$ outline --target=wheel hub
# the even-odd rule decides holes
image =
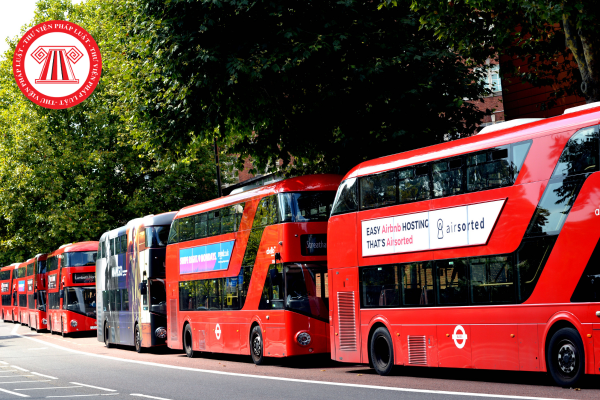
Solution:
[[[565,373],[571,373],[575,369],[576,363],[576,354],[575,349],[573,345],[569,343],[563,344],[560,348],[558,352],[558,364],[561,370]]]
[[[253,340],[253,352],[255,356],[259,357],[261,354],[261,340],[259,335],[256,335]]]

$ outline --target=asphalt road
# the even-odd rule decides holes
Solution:
[[[266,399],[393,399],[411,400],[432,399],[558,399],[600,399],[600,377],[587,377],[580,388],[562,389],[555,386],[545,373],[534,373],[406,367],[395,368],[393,376],[381,377],[364,365],[340,364],[323,357],[292,358],[272,361],[269,365],[256,367],[249,357],[213,354],[203,354],[200,358],[189,359],[180,353],[166,348],[156,349],[152,353],[138,354],[129,347],[106,348],[92,336],[65,338],[47,333],[37,334],[26,327],[0,321],[0,399],[80,398],[79,397],[177,400],[202,398],[222,400],[255,398]]]

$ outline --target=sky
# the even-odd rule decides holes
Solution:
[[[35,5],[39,0],[0,0],[0,58],[4,58],[3,54],[9,47],[6,41],[7,37],[21,36],[21,28],[25,25],[30,23],[34,17]],[[73,3],[79,3],[83,0],[73,0]]]

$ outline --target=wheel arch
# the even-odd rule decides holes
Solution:
[[[586,330],[584,326],[575,315],[569,312],[558,312],[551,317],[546,324],[542,340],[543,346],[540,350],[541,361],[540,370],[548,372],[547,358],[547,354],[549,343],[554,333],[563,328],[573,328],[579,335],[584,348],[585,373],[594,373],[594,361],[593,346],[589,345],[586,340],[584,340],[585,335],[584,332]]]
[[[387,329],[392,339],[392,347],[394,354],[394,358],[396,357],[397,352],[397,348],[389,321],[385,317],[378,315],[372,318],[369,322],[369,329],[367,338],[366,355],[369,366],[373,367],[371,356],[371,343],[372,337],[376,329],[383,327]],[[397,364],[393,358],[393,364]]]

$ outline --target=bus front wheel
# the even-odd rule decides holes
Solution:
[[[104,344],[106,348],[110,348],[111,346],[111,344],[109,338],[109,327],[107,323],[105,321],[104,328]]]
[[[187,324],[184,331],[183,340],[183,346],[186,354],[188,358],[194,358],[193,342],[192,338],[193,338],[190,324]]]
[[[552,377],[557,384],[562,387],[567,387],[574,386],[581,378],[585,374],[584,350],[582,341],[577,331],[572,328],[567,327],[558,330],[552,337],[547,348],[547,356],[548,369]]]
[[[137,353],[142,353],[143,351],[141,334],[140,331],[139,326],[137,323],[135,326],[135,334],[134,338],[135,344],[135,349]]]
[[[250,350],[253,362],[257,365],[261,365],[265,363],[265,360],[263,348],[263,342],[261,329],[259,325],[255,325],[252,330],[250,337],[251,338],[250,343]]]
[[[390,374],[394,364],[393,345],[391,336],[388,330],[384,327],[380,327],[375,330],[371,339],[370,346],[371,360],[374,368],[379,375],[385,376]]]

